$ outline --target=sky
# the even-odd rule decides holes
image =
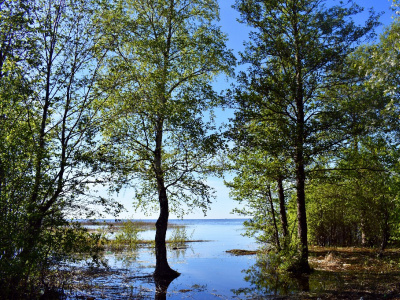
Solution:
[[[243,42],[247,39],[250,28],[236,21],[239,17],[239,13],[232,8],[235,0],[219,0],[220,8],[220,20],[219,24],[221,28],[228,36],[227,47],[233,50],[237,58],[239,52],[244,50]],[[212,177],[208,178],[208,184],[216,189],[216,198],[213,202],[210,209],[205,217],[201,210],[185,215],[183,219],[200,219],[204,218],[211,219],[242,218],[243,216],[236,215],[231,213],[234,208],[238,207],[238,203],[229,197],[229,190],[224,184],[223,179]],[[383,25],[376,29],[377,34],[382,33],[385,26],[389,25],[392,20],[391,1],[387,0],[355,0],[356,3],[365,8],[365,12],[359,16],[354,18],[354,22],[362,24],[366,20],[368,11],[371,7],[377,12],[385,13],[380,17],[380,21]],[[131,190],[122,190],[116,198],[124,205],[127,210],[119,215],[119,218],[150,219],[156,219],[159,215],[156,213],[148,215],[141,211],[135,211],[132,204],[133,202]],[[216,114],[218,123],[226,122],[232,115],[232,111],[226,111],[218,110]],[[230,83],[223,77],[219,77],[214,86],[216,90],[222,90],[228,87]],[[226,174],[226,180],[232,178],[232,174]],[[170,219],[178,218],[175,214],[170,214]],[[235,70],[240,70],[244,67],[238,66]],[[328,0],[330,3],[336,1]]]

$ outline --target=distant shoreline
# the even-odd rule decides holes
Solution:
[[[140,225],[154,225],[158,219],[76,219],[74,220],[69,220],[70,223],[77,223],[83,225],[102,225],[107,224],[109,225],[122,223],[127,221],[131,221],[137,223]],[[228,219],[224,218],[222,219],[169,219],[169,223],[174,224],[186,225],[187,223],[191,224],[201,222],[201,223],[214,222],[222,223],[225,222],[243,222],[250,219],[246,218],[232,218]]]

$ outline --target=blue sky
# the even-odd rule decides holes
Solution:
[[[231,7],[234,3],[234,0],[219,0],[220,4],[220,25],[223,31],[228,34],[229,40],[227,44],[228,48],[233,49],[235,54],[244,50],[243,42],[247,39],[250,28],[243,24],[238,23],[236,20],[240,15]],[[210,186],[215,187],[217,197],[211,206],[211,209],[205,218],[201,210],[184,216],[185,219],[202,218],[216,219],[223,218],[241,218],[241,216],[231,214],[231,212],[237,205],[236,201],[229,198],[229,190],[225,187],[222,179],[216,178],[209,178],[208,182]],[[389,25],[392,20],[393,13],[390,9],[391,1],[385,0],[355,0],[356,3],[365,8],[365,12],[353,20],[357,23],[363,23],[366,19],[368,10],[372,8],[377,12],[384,12],[380,19],[383,25],[376,30],[379,35],[385,26]],[[120,202],[124,204],[127,210],[118,217],[123,218],[148,219],[156,219],[159,215],[156,213],[147,216],[142,212],[138,211],[134,211],[132,203],[132,195],[129,190],[123,190],[117,198]],[[232,116],[232,112],[219,110],[217,113],[218,123],[226,122],[228,118]],[[221,90],[229,86],[229,82],[221,76],[214,84],[216,89]],[[175,214],[171,214],[169,218],[176,218]],[[332,0],[328,2],[336,2]],[[227,174],[228,178],[231,176]]]

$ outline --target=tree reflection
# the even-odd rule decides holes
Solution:
[[[155,298],[153,299],[158,300],[162,300],[167,299],[167,294],[168,288],[170,284],[176,277],[164,278],[166,277],[160,277],[154,276],[154,280],[156,287]],[[189,247],[185,246],[183,247],[179,247],[173,248],[170,252],[170,253],[175,260],[184,259],[185,257],[186,252]]]
[[[175,248],[171,248],[170,255],[170,257],[177,261],[183,261],[185,260],[187,251],[190,250],[194,255],[194,251],[192,246],[185,245],[184,247]]]
[[[170,284],[176,277],[174,278],[162,278],[155,276],[154,275],[155,286],[156,284],[155,300],[165,300],[167,299],[166,294],[167,296],[167,291]]]
[[[268,296],[288,295],[300,292],[306,292],[310,290],[309,279],[309,275],[295,275],[279,271],[276,264],[272,263],[268,256],[266,257],[258,258],[256,263],[250,268],[243,271],[246,275],[244,279],[252,285],[249,287],[232,290],[237,295],[248,295],[265,297]]]
[[[115,253],[114,256],[116,261],[121,263],[121,266],[128,269],[133,267],[137,262],[138,256],[139,256],[138,251],[134,250],[124,250],[126,251],[122,251],[119,253]]]

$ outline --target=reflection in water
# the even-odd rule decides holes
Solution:
[[[264,297],[269,296],[288,295],[296,293],[300,291],[306,292],[310,290],[309,280],[309,276],[305,275],[301,275],[295,276],[288,273],[279,272],[275,264],[271,263],[268,257],[257,258],[257,262],[250,268],[242,272],[246,272],[245,281],[250,282],[250,287],[232,290],[234,294],[238,295],[253,296],[260,296]]]
[[[243,248],[250,249],[256,247],[251,239],[241,236],[243,220],[193,220],[187,225],[188,231],[196,230],[192,240],[198,241],[203,240],[208,242],[186,243],[186,249],[182,246],[169,246],[168,253],[170,264],[181,272],[182,276],[170,283],[166,282],[160,282],[156,283],[152,275],[155,265],[154,247],[150,244],[140,245],[135,251],[118,251],[112,248],[104,253],[104,257],[108,262],[108,267],[101,272],[94,274],[77,278],[77,285],[68,295],[68,300],[76,299],[78,297],[86,298],[122,300],[129,299],[168,299],[173,300],[185,298],[198,299],[232,299],[236,297],[230,289],[238,287],[247,287],[251,284],[244,281],[239,271],[250,267],[254,257],[245,257],[233,256],[225,252],[226,250]],[[148,237],[141,234],[142,239],[154,239],[154,231],[149,231]],[[80,291],[74,294],[76,290]]]
[[[127,269],[133,267],[135,263],[136,264],[138,257],[138,251],[134,250],[126,250],[126,251],[119,253],[115,255],[115,261],[121,264],[121,266],[122,266]]]
[[[398,299],[398,289],[400,277],[399,272],[378,273],[367,270],[339,270],[335,271],[331,270],[316,270],[309,275],[294,276],[293,274],[280,272],[277,269],[272,259],[267,256],[262,258],[258,258],[256,263],[250,268],[243,271],[246,274],[245,279],[251,286],[245,288],[232,290],[235,295],[242,296],[246,298],[262,299],[277,296],[286,296],[296,294],[300,292],[311,292],[315,295],[322,296],[321,298],[360,299],[360,296],[365,295],[367,299]]]
[[[192,246],[184,246],[186,247],[175,248],[171,248],[173,249],[169,250],[170,257],[174,259],[176,261],[184,261],[186,256],[187,251],[190,250],[193,255],[194,253],[194,251]]]
[[[170,284],[175,278],[162,278],[154,277],[155,284],[156,288],[155,295],[155,300],[165,300],[167,299],[166,294],[167,296],[167,291]]]
[[[155,300],[162,300],[167,299],[167,294],[168,288],[172,281],[178,277],[170,278],[161,278],[154,276],[155,288],[156,286],[155,295]],[[186,250],[187,252],[188,247],[184,247],[176,248],[169,251],[169,252],[174,258],[176,260],[185,258]]]

